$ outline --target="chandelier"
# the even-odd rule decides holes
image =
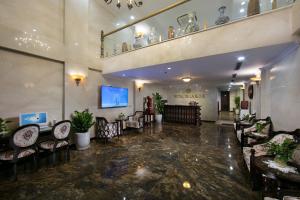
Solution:
[[[136,7],[141,7],[143,5],[143,1],[141,0],[126,0],[128,9],[131,10],[135,4]],[[120,9],[121,7],[121,1],[119,0],[117,0],[117,2],[116,6]],[[103,0],[106,2],[104,3],[111,4],[113,0]]]

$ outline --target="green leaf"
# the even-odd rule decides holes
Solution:
[[[93,114],[91,113],[89,113],[88,109],[85,110],[81,112],[77,111],[73,112],[75,113],[71,116],[72,126],[73,130],[78,133],[83,133],[88,132],[88,131],[95,123],[93,119]]]

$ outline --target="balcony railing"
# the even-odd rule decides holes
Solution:
[[[170,40],[176,39],[192,33],[204,31],[208,29],[224,25],[230,22],[240,20],[255,15],[263,13],[293,4],[296,0],[182,0],[164,9],[160,10],[132,23],[120,28],[106,34],[102,32],[101,37],[101,57],[109,57],[132,51],[157,44]]]

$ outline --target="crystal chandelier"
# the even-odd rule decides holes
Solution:
[[[127,6],[130,11],[132,9],[134,5],[137,7],[141,7],[143,5],[143,1],[141,0],[123,0],[127,2]],[[116,5],[120,10],[121,6],[121,0],[117,0],[117,3]],[[106,2],[104,3],[111,4],[113,0],[103,0]]]

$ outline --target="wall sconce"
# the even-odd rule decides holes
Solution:
[[[72,74],[71,76],[73,80],[75,80],[76,85],[79,86],[81,81],[85,78],[85,76],[81,74]]]
[[[189,77],[185,77],[181,79],[183,80],[182,81],[186,83],[189,83],[192,79]]]
[[[260,70],[256,73],[255,77],[250,78],[251,81],[256,82],[257,86],[261,80],[261,69],[258,69]]]
[[[141,92],[141,90],[143,87],[143,83],[137,82],[136,81],[136,86],[139,92]]]
[[[139,92],[141,92],[142,88],[143,88],[145,83],[150,83],[150,81],[144,80],[135,80],[135,84],[137,89],[138,89]]]

